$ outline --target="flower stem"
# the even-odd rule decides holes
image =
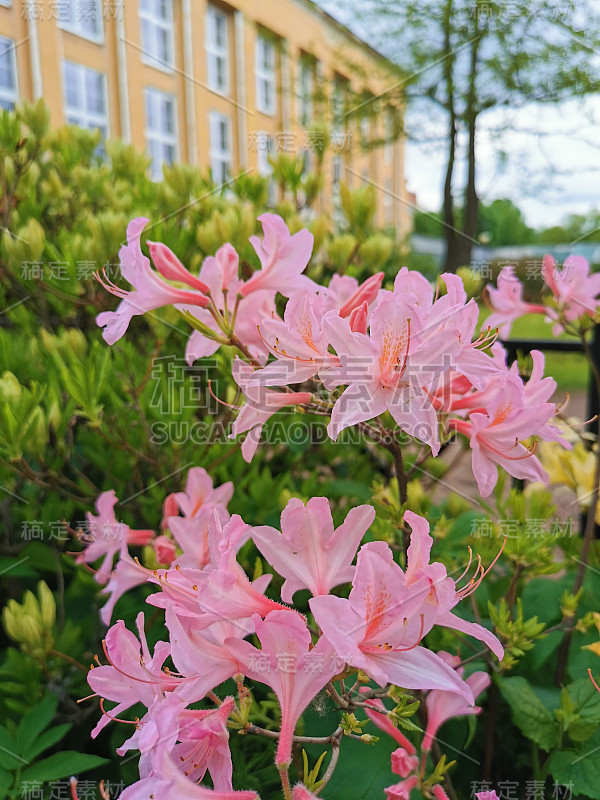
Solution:
[[[287,800],[292,800],[292,795],[290,782],[289,775],[287,767],[281,766],[278,767],[283,791],[284,799]]]

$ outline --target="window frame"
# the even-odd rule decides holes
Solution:
[[[276,70],[277,70],[276,45],[273,36],[258,30],[255,45],[255,75],[256,107],[257,111],[271,117],[275,116],[277,109],[276,95],[277,91]],[[272,49],[272,66],[268,67],[264,67],[264,56],[266,48]],[[266,86],[271,88],[270,103],[266,103],[269,94],[268,91],[263,93],[260,88]]]
[[[230,80],[229,22],[228,14],[222,9],[213,3],[208,3],[206,8],[205,25],[205,47],[206,55],[207,83],[210,90],[227,97],[231,91]],[[211,56],[215,61],[222,60],[224,67],[224,87],[219,87],[217,81],[218,71],[213,74],[211,70]],[[216,25],[214,21],[220,17],[224,23],[224,44],[220,47],[216,40]]]
[[[81,0],[73,0],[71,4],[71,9],[74,14],[74,22],[61,20],[60,15],[60,11],[56,11],[57,15],[56,19],[58,28],[66,32],[70,33],[93,43],[100,44],[104,43],[104,27],[102,13],[102,8],[100,0],[91,0],[95,4],[99,29],[97,33],[88,33],[81,25],[82,20],[78,18],[77,13]]]
[[[142,47],[141,57],[144,64],[151,67],[170,74],[175,69],[174,22],[174,10],[172,0],[167,0],[169,9],[169,19],[167,20],[157,14],[154,9],[150,10],[144,7],[144,2],[156,3],[156,0],[139,0],[138,11],[140,27],[140,39]],[[159,28],[166,30],[167,34],[168,59],[164,60],[155,54],[144,39],[144,22],[154,25],[154,31]],[[154,34],[154,47],[158,40]]]
[[[148,85],[144,90],[144,111],[145,117],[144,132],[148,154],[153,158],[150,167],[151,179],[159,182],[163,177],[163,164],[173,164],[179,159],[179,137],[177,101],[176,95]],[[166,100],[172,104],[173,124],[174,131],[171,133],[162,129],[150,129],[149,101],[157,103],[155,108],[160,108],[159,102]],[[151,142],[160,144],[162,146],[173,147],[174,153],[173,158],[170,162],[162,156],[160,162],[155,159],[150,148]]]
[[[210,147],[209,151],[212,179],[216,186],[223,186],[230,181],[233,173],[233,159],[232,126],[231,120],[229,116],[219,111],[213,110],[208,114],[209,128],[209,137]],[[226,125],[227,133],[228,150],[216,146],[215,138],[213,134],[215,124],[222,124],[224,121]],[[227,177],[223,180],[217,180],[215,173],[215,163],[226,164],[227,168]]]
[[[105,128],[106,134],[102,141],[110,138],[110,126],[107,79],[106,74],[98,71],[79,63],[64,58],[62,62],[64,103],[63,110],[67,124],[73,124],[88,130]],[[104,111],[103,116],[94,111],[90,112],[87,108],[75,108],[69,106],[67,91],[67,67],[73,67],[77,70],[78,78],[78,92],[85,106],[87,91],[85,85],[85,77],[88,72],[101,77],[101,81]],[[81,120],[77,122],[68,121],[70,116],[78,116],[87,124],[81,124]]]
[[[316,69],[315,58],[307,54],[302,54],[299,61],[297,88],[298,108],[298,122],[304,129],[310,123],[314,114],[314,100]],[[307,102],[305,78],[309,77],[309,97]],[[308,111],[306,107],[308,104]]]
[[[12,103],[12,111],[19,99],[19,88],[18,71],[16,57],[16,49],[17,45],[15,40],[0,34],[0,53],[3,54],[6,52],[13,53],[10,57],[11,61],[12,74],[14,89],[12,94],[0,86],[0,101],[4,101],[8,103]],[[4,48],[2,42],[7,43]]]

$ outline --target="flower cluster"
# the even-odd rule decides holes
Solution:
[[[169,562],[164,568],[146,569],[129,555],[128,547],[149,543],[152,531],[131,531],[124,523],[112,524],[119,537],[114,541],[91,537],[79,560],[98,563],[104,580],[117,550],[122,554],[107,583],[113,593],[105,619],[114,605],[115,595],[132,585],[123,575],[135,567],[135,579],[156,586],[147,603],[163,611],[168,640],[158,642],[151,653],[144,634],[144,614],[137,615],[137,636],[120,620],[109,629],[103,643],[107,664],[94,667],[87,678],[92,689],[101,699],[102,716],[92,733],[96,737],[111,720],[130,721],[120,716],[140,703],[146,711],[133,721],[134,733],[117,751],[122,755],[132,749],[140,751],[140,780],[122,793],[123,800],[159,798],[257,798],[254,792],[233,791],[229,728],[252,732],[255,728],[248,718],[251,702],[245,681],[267,685],[276,696],[281,710],[275,763],[282,773],[290,767],[296,723],[311,701],[342,674],[361,676],[351,702],[402,745],[392,757],[392,770],[414,786],[422,779],[411,743],[391,724],[377,690],[385,697],[391,685],[414,691],[425,690],[428,721],[423,747],[427,752],[440,725],[451,716],[478,713],[473,700],[488,684],[487,674],[474,673],[464,680],[458,657],[426,648],[421,641],[437,625],[482,640],[498,658],[503,658],[503,646],[489,630],[454,613],[459,603],[476,589],[485,574],[482,567],[460,587],[441,563],[429,561],[433,542],[426,519],[406,510],[404,520],[411,530],[406,569],[400,568],[386,542],[361,543],[376,516],[370,504],[350,509],[341,525],[335,529],[328,499],[316,496],[305,503],[292,497],[281,514],[280,528],[250,525],[226,510],[232,491],[231,483],[215,488],[204,470],[196,467],[189,472],[186,490],[165,499],[161,534],[151,539],[156,551]],[[269,591],[270,573],[251,581],[236,558],[239,548],[250,539],[283,580],[279,597]],[[107,493],[98,498],[98,517],[89,516],[96,534],[114,517],[114,493]],[[299,590],[310,592],[308,617],[290,606]],[[238,698],[223,695],[222,684],[233,677],[238,685]],[[302,785],[294,790],[296,800],[313,796]],[[350,586],[347,598],[331,593],[340,586]],[[397,785],[389,787],[388,797],[404,797]],[[214,789],[199,785],[208,772]],[[439,784],[434,794],[440,800],[445,796]],[[116,704],[107,710],[105,700]]]
[[[503,323],[532,308],[520,299],[520,291],[508,273],[501,273],[499,288],[488,290],[498,312],[490,320],[488,330],[475,339],[479,310],[475,300],[468,300],[461,278],[451,274],[442,275],[446,293],[439,295],[422,275],[403,266],[390,288],[382,288],[384,273],[374,274],[361,284],[350,276],[334,275],[325,287],[303,274],[311,257],[312,235],[306,229],[291,235],[282,218],[270,213],[260,217],[265,237],[250,239],[262,267],[247,280],[240,279],[238,254],[229,243],[205,260],[196,279],[164,244],[147,243],[156,272],[141,249],[141,235],[147,219],[132,220],[120,257],[122,274],[135,288],[130,293],[103,280],[105,287],[123,299],[117,310],[97,316],[106,340],[112,344],[124,334],[132,316],[161,306],[174,305],[194,329],[185,348],[188,362],[214,353],[223,343],[235,346],[240,354],[232,363],[232,376],[246,399],[231,427],[231,439],[245,433],[241,452],[248,462],[256,451],[265,422],[284,406],[298,406],[329,417],[328,433],[333,441],[347,427],[358,426],[374,437],[378,432],[369,422],[388,413],[399,431],[429,446],[435,456],[441,448],[440,431],[467,436],[472,452],[473,471],[482,495],[487,497],[496,483],[498,464],[515,477],[548,481],[534,450],[538,440],[565,442],[551,421],[557,409],[550,399],[557,385],[551,378],[543,378],[543,355],[534,352],[534,373],[525,385],[515,366],[508,368],[503,350],[490,326]],[[595,276],[569,285],[567,276],[555,274],[553,279],[566,317],[582,309],[582,295],[596,289]],[[282,317],[277,313],[276,294],[288,299]],[[187,285],[186,289],[176,288],[171,282]]]
[[[107,662],[92,669],[88,683],[101,699],[102,716],[93,732],[95,736],[113,719],[133,724],[134,732],[117,752],[140,751],[140,780],[122,794],[123,800],[194,798],[257,798],[255,791],[234,791],[230,729],[277,739],[275,760],[286,800],[311,800],[330,779],[343,735],[374,742],[361,728],[369,721],[397,741],[390,770],[401,779],[386,789],[387,797],[407,800],[415,787],[429,799],[446,800],[444,757],[427,778],[427,759],[440,726],[450,717],[477,714],[475,700],[490,684],[487,672],[465,673],[459,655],[426,647],[423,639],[439,627],[478,639],[500,660],[504,649],[492,631],[456,613],[462,601],[476,590],[487,572],[479,560],[470,578],[471,555],[463,575],[455,581],[441,562],[431,562],[432,538],[427,520],[407,509],[407,496],[400,497],[404,531],[403,553],[397,557],[389,544],[367,535],[376,514],[370,504],[351,509],[336,529],[327,497],[292,498],[282,512],[279,528],[251,525],[228,511],[234,485],[215,486],[203,468],[192,468],[184,491],[167,496],[157,531],[133,530],[115,518],[116,495],[111,490],[99,496],[77,561],[92,568],[108,599],[101,616],[108,626],[119,596],[138,584],[155,586],[146,602],[163,613],[168,637],[150,649],[145,638],[143,613],[137,616],[137,636],[120,620],[109,629],[103,646]],[[422,275],[403,267],[388,286],[379,272],[362,281],[336,274],[323,286],[305,276],[314,241],[306,229],[292,235],[279,215],[262,215],[263,238],[250,238],[261,267],[249,275],[231,244],[206,258],[196,278],[163,243],[147,242],[150,259],[141,250],[146,218],[131,221],[120,257],[122,274],[134,289],[128,291],[98,275],[105,288],[122,299],[116,311],[103,311],[97,319],[111,345],[124,335],[133,316],[172,305],[193,328],[186,350],[188,364],[227,345],[238,353],[230,360],[231,376],[245,400],[232,424],[230,438],[243,435],[242,456],[253,459],[265,424],[278,410],[291,405],[328,418],[327,431],[332,441],[353,425],[394,454],[399,487],[400,432],[437,456],[448,434],[465,436],[472,453],[473,472],[483,497],[493,492],[499,466],[516,478],[549,481],[535,453],[538,440],[570,449],[570,439],[552,421],[558,409],[551,399],[557,384],[544,374],[544,356],[534,350],[532,375],[524,382],[515,363],[509,367],[495,328],[526,312],[543,312],[560,327],[596,311],[600,285],[578,258],[558,273],[547,259],[544,276],[555,297],[552,306],[527,304],[512,271],[502,271],[496,288],[487,289],[495,313],[478,336],[479,309],[456,274],[444,274],[437,291]],[[292,789],[289,776],[297,724],[308,705],[325,690],[343,715],[338,728],[324,740],[332,746],[331,760],[320,782],[317,768]],[[260,729],[252,715],[252,690],[262,683],[277,699],[280,712],[273,727]],[[413,714],[418,704],[407,692],[423,698],[423,735],[420,760],[413,743],[395,727],[405,713]],[[239,549],[251,542],[273,570],[249,579]],[[141,546],[152,551],[156,569],[146,568],[128,550]],[[298,591],[309,605],[293,606]],[[384,705],[386,697],[399,702],[394,710]],[[129,719],[141,703],[143,715]]]
[[[550,293],[548,304],[544,305],[530,303],[523,300],[523,285],[516,276],[514,267],[510,266],[503,267],[497,279],[497,288],[487,285],[487,295],[493,312],[486,321],[486,325],[500,328],[500,338],[508,338],[513,321],[526,314],[535,313],[545,314],[547,321],[553,323],[553,334],[558,335],[574,321],[596,316],[600,307],[600,274],[590,274],[589,265],[585,258],[578,256],[569,256],[560,269],[554,258],[548,255],[543,258],[542,274],[545,287]]]

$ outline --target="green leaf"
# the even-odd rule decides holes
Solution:
[[[595,800],[600,800],[600,732],[597,732],[577,749],[561,750],[552,754],[548,762],[549,772],[557,783],[567,786],[572,786],[573,797],[577,795]]]
[[[505,700],[511,708],[513,721],[525,736],[539,745],[542,749],[549,751],[557,744],[559,736],[559,724],[552,713],[548,710],[537,696],[525,678],[518,676],[506,678],[498,678],[498,685]]]
[[[58,701],[57,695],[47,694],[41,702],[34,707],[22,718],[17,731],[17,741],[20,752],[26,760],[30,760],[31,756],[30,750],[35,747],[36,740],[51,722],[55,715]]]
[[[0,767],[11,770],[24,765],[25,760],[20,757],[18,746],[16,742],[9,732],[4,726],[0,726]]]
[[[593,735],[600,725],[600,695],[590,680],[586,677],[578,680],[566,687],[569,695],[574,704],[578,718],[569,725],[567,731],[570,738],[576,742],[583,742]]]
[[[21,776],[23,781],[35,781],[46,782],[59,779],[90,770],[107,763],[107,759],[92,755],[80,753],[75,751],[66,751],[54,754],[42,760],[23,771]]]
[[[6,795],[6,790],[11,788],[14,780],[13,775],[10,771],[0,767],[0,798]]]
[[[72,723],[63,723],[44,731],[37,739],[27,752],[27,758],[31,760],[35,759],[38,755],[51,747],[60,741],[72,727]]]

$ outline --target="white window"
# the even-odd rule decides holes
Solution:
[[[210,130],[210,154],[212,174],[213,181],[218,185],[222,185],[230,179],[232,167],[231,142],[231,127],[229,117],[218,112],[210,112],[209,118]]]
[[[228,41],[228,19],[226,13],[214,6],[209,4],[207,8],[205,46],[207,57],[207,77],[208,86],[213,90],[223,94],[229,94],[229,64]]]
[[[172,0],[140,0],[140,14],[142,37],[143,61],[148,64],[168,71],[174,64],[173,29],[173,15]]]
[[[75,63],[63,61],[63,70],[65,106],[65,115],[67,123],[90,129],[100,129],[103,141],[108,135],[108,121],[106,91],[106,82],[104,74]]]
[[[334,80],[332,104],[333,127],[335,132],[341,132],[345,127],[345,117],[344,112],[346,85],[345,79],[337,77]]]
[[[65,30],[93,41],[102,41],[102,12],[100,0],[63,0],[53,4],[53,13],[56,17],[59,26]]]
[[[153,180],[160,180],[163,176],[163,165],[173,163],[177,158],[178,145],[176,115],[176,104],[174,96],[155,89],[146,89],[144,93],[145,97],[146,135],[147,149],[152,159],[151,174]]]
[[[313,79],[314,66],[312,60],[305,57],[300,60],[298,78],[298,116],[300,124],[305,127],[311,122],[313,115],[313,96],[314,92]]]
[[[267,205],[271,207],[275,205],[277,197],[277,184],[273,176],[273,167],[269,160],[269,155],[273,153],[275,149],[275,144],[273,136],[263,131],[259,131],[257,137],[257,146],[258,150],[257,167],[259,175],[268,178],[268,192]]]
[[[310,174],[312,167],[312,154],[310,149],[305,148],[301,151],[302,165],[302,178],[306,178]]]
[[[13,40],[0,36],[0,109],[12,110],[18,97],[17,84],[17,76],[15,50],[16,45]]]
[[[275,56],[275,45],[273,40],[259,33],[256,40],[255,64],[256,84],[256,106],[259,111],[266,114],[274,115],[276,107]]]

